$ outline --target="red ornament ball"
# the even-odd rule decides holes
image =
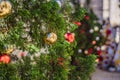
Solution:
[[[75,37],[74,33],[66,33],[64,36],[67,41],[71,43],[74,42]]]
[[[111,34],[111,30],[107,29],[109,30],[106,30],[106,34],[107,36]]]
[[[2,63],[6,64],[10,63],[11,59],[9,55],[3,55],[1,56],[0,57],[0,62],[4,62]]]
[[[74,22],[74,24],[78,25],[76,26],[81,26],[82,25],[81,22]]]
[[[98,50],[97,53],[99,55],[101,55],[102,51],[100,50]]]
[[[93,53],[93,49],[91,48],[88,49],[88,54],[92,54]]]
[[[85,17],[86,20],[89,20],[90,17],[87,15]]]
[[[81,31],[80,29],[80,33],[85,34],[85,30],[83,28]]]
[[[25,57],[26,55],[26,53],[25,52],[21,52],[21,57]]]

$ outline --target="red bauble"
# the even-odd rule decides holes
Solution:
[[[56,60],[60,61],[64,61],[64,58],[59,58]]]
[[[64,36],[67,41],[71,43],[73,42],[75,38],[74,33],[66,33]]]
[[[90,17],[87,15],[85,17],[86,20],[89,20]]]
[[[93,53],[93,49],[91,48],[88,49],[88,54],[92,54]]]
[[[64,58],[58,58],[57,61],[58,65],[63,66],[64,64]]]
[[[102,62],[103,61],[103,57],[101,56],[99,56],[98,59],[99,62]]]
[[[85,30],[81,29],[83,30],[80,30],[80,33],[85,34]]]
[[[11,59],[9,55],[4,55],[0,56],[0,62],[2,62],[6,64],[10,63]]]
[[[25,52],[21,52],[21,57],[27,56],[26,55],[26,53]]]
[[[109,30],[106,30],[106,34],[107,36],[111,34],[111,30],[107,29]]]
[[[77,25],[77,26],[81,26],[81,22],[75,22],[73,23]]]
[[[99,55],[103,52],[100,50],[96,52],[98,53],[97,54]]]

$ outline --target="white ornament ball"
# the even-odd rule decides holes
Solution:
[[[94,28],[94,31],[98,31],[99,29],[96,25]]]
[[[86,50],[83,52],[86,54],[88,54],[88,51]]]
[[[99,41],[100,39],[100,37],[96,37],[96,41]]]
[[[104,44],[102,47],[101,45],[101,50],[106,50],[106,46]]]
[[[104,32],[103,29],[100,29],[100,32],[103,33]]]
[[[100,47],[97,47],[97,51],[101,50],[100,49]]]
[[[78,53],[82,53],[82,50],[80,49],[79,48]]]
[[[92,29],[90,29],[89,32],[92,33],[95,31]]]
[[[62,7],[62,4],[60,0],[55,1],[58,3],[59,7]]]

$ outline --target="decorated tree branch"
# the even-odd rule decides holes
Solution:
[[[0,3],[0,68],[0,79],[3,80],[7,80],[5,79],[12,80],[87,80],[94,69],[94,67],[96,56],[92,54],[94,50],[93,48],[97,43],[96,39],[96,35],[99,36],[97,33],[98,29],[97,28],[95,34],[89,33],[89,29],[93,28],[94,24],[91,24],[91,17],[87,15],[86,16],[87,11],[83,8],[77,7],[79,6],[73,7],[72,3],[68,0],[64,1],[64,3],[63,4],[61,0],[54,1],[56,0],[13,0],[9,1],[5,0],[1,0]],[[85,53],[80,51],[81,50],[79,49],[86,50]],[[21,52],[17,52],[16,50],[22,50]]]

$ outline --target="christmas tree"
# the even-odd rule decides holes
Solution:
[[[88,33],[90,31],[88,31],[92,25],[91,19],[87,20],[89,16],[86,16],[86,13],[88,13],[85,9],[78,7],[79,5],[75,7],[75,11],[71,10],[71,6],[69,6],[69,1],[66,0],[62,5],[60,1],[38,0],[40,1],[32,0],[11,0],[10,2],[5,0],[2,0],[0,3],[1,12],[0,17],[0,50],[0,79],[3,80],[87,80],[90,76],[94,69],[95,59],[96,59],[95,55],[88,55],[93,53],[91,48],[93,48],[93,45],[97,42],[93,42],[94,44],[91,44],[91,41],[95,39],[96,34]],[[78,52],[79,48],[87,50],[90,49],[91,53],[87,54],[81,53],[80,55]],[[12,54],[10,53],[15,50],[22,50],[22,51],[19,55],[18,53]],[[89,35],[92,35],[93,39],[89,39],[92,37]]]

